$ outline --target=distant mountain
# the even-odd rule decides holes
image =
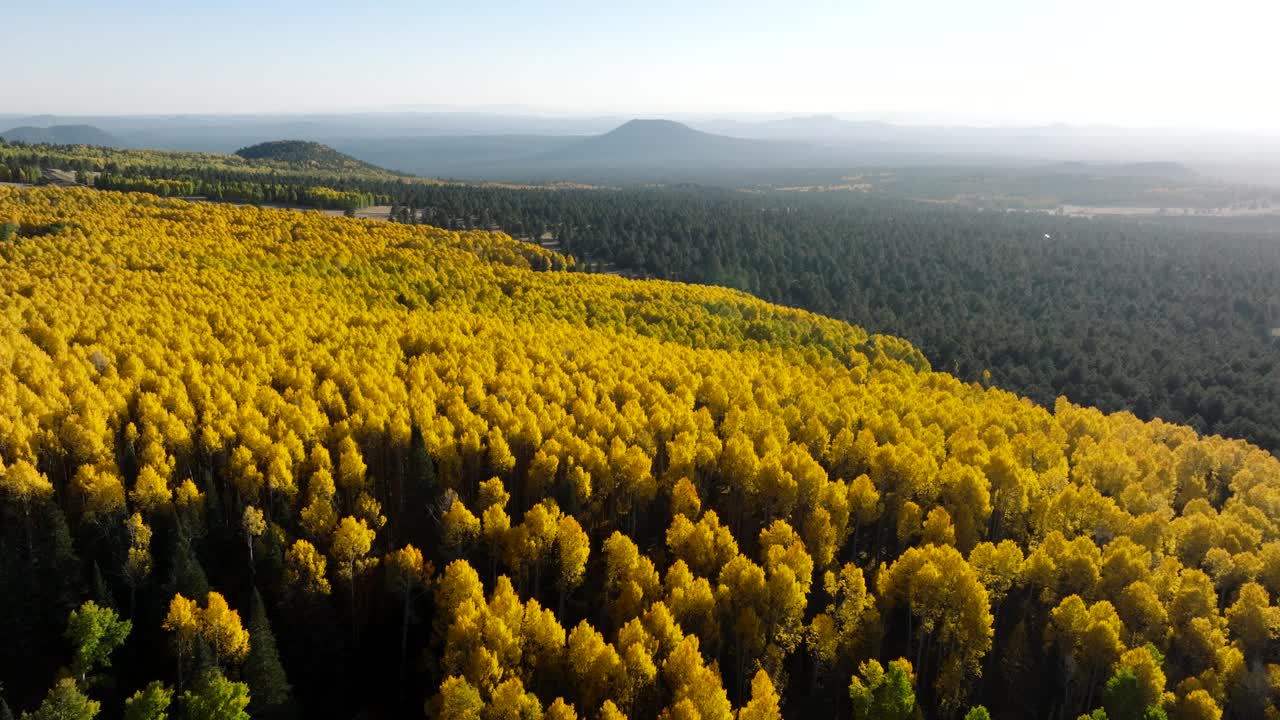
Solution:
[[[296,168],[308,168],[327,171],[381,171],[382,169],[338,151],[326,145],[310,141],[281,140],[261,143],[239,149],[235,154],[248,160],[265,161],[284,163]]]
[[[558,116],[512,115],[460,110],[444,112],[369,112],[286,114],[157,115],[151,116],[92,116],[16,115],[0,116],[0,128],[22,125],[42,127],[53,125],[88,124],[100,128],[116,137],[127,147],[206,152],[230,153],[241,147],[279,138],[288,138],[320,142],[336,147],[357,143],[373,147],[386,145],[388,140],[405,141],[412,139],[437,139],[485,136],[519,136],[578,137],[606,132],[627,119],[619,116]]]
[[[1136,177],[1182,175],[1179,170],[1146,163],[1178,162],[1222,181],[1280,184],[1280,137],[1233,133],[1153,128],[1057,125],[1011,127],[897,124],[831,114],[783,115],[674,115],[667,121],[626,122],[626,118],[607,115],[539,114],[528,108],[470,109],[431,106],[406,111],[285,114],[108,116],[2,115],[0,127],[23,126],[18,134],[37,141],[96,142],[122,147],[228,153],[269,139],[288,138],[322,143],[368,163],[414,174],[470,180],[542,181],[573,180],[611,184],[690,181],[717,184],[821,185],[874,168],[990,166],[1036,170],[1058,163],[1083,163],[1094,174],[1098,165],[1132,165],[1125,171]],[[93,126],[111,137],[52,139],[25,134],[29,127]]]
[[[419,138],[406,137],[394,138],[337,140],[333,143],[360,159],[414,174],[472,180],[496,180],[537,182],[566,180],[598,183],[683,182],[711,182],[725,180],[727,174],[739,175],[780,168],[831,167],[832,158],[804,142],[783,142],[737,138],[703,132],[670,120],[633,119],[600,135],[574,136],[516,135]]]
[[[629,121],[606,133],[561,143],[547,151],[528,155],[518,161],[477,167],[475,171],[529,179],[561,179],[594,182],[650,182],[705,181],[725,175],[769,169],[829,166],[829,159],[808,143],[745,139],[707,133],[670,120],[637,119]]]
[[[120,140],[98,128],[90,125],[56,125],[48,127],[37,127],[28,125],[10,129],[0,133],[0,137],[8,141],[32,144],[83,145],[118,147],[122,145]]]
[[[603,135],[587,138],[544,157],[543,161],[592,166],[688,167],[693,166],[709,167],[749,163],[764,153],[783,151],[782,147],[769,143],[706,133],[674,121],[637,119],[630,121]]]

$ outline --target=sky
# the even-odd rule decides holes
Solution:
[[[470,0],[201,0],[0,0],[7,68],[0,75],[0,114],[125,114],[308,112],[399,109],[422,106],[518,106],[544,112],[615,114],[829,113],[919,123],[996,124],[1062,123],[1268,131],[1280,128],[1280,64],[1274,36],[1280,13],[1273,0],[739,0],[682,1]]]

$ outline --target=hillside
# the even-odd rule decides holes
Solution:
[[[39,127],[27,126],[17,127],[0,133],[0,138],[12,142],[20,142],[30,144],[75,145],[110,147],[117,147],[122,145],[121,141],[96,127],[85,125],[58,125],[49,127]]]
[[[1109,717],[1262,718],[1276,712],[1273,655],[1280,589],[1280,460],[1247,444],[1058,402],[1050,409],[934,371],[908,343],[725,289],[572,273],[564,256],[502,236],[75,189],[0,189],[0,566],[0,671],[6,700],[18,713],[46,702],[114,707],[178,690],[184,708],[225,703],[258,716],[611,718],[876,717],[958,717],[981,702],[993,717],[1070,717],[1105,708]]]
[[[1228,217],[1189,215],[1078,218],[1044,212],[993,212],[952,202],[902,201],[879,189],[889,182],[946,196],[981,188],[995,194],[1015,183],[1008,175],[973,170],[915,178],[901,172],[845,179],[843,191],[727,191],[710,188],[634,188],[603,192],[554,192],[450,185],[414,186],[397,199],[402,219],[460,229],[498,227],[518,237],[542,237],[592,270],[726,286],[911,340],[938,366],[967,381],[990,380],[1048,406],[1060,395],[1087,405],[1190,425],[1202,432],[1242,438],[1280,454],[1280,373],[1275,332],[1280,326],[1280,298],[1274,278],[1280,274],[1280,226],[1275,215],[1238,231]],[[1053,192],[1062,175],[1037,171],[1018,182],[1031,195]],[[1280,208],[1280,192],[1249,201]],[[1121,183],[1079,192],[1083,198],[1116,190]],[[1232,202],[1232,188],[1223,188],[1211,202]],[[1170,201],[1180,194],[1167,186],[1159,196]]]
[[[292,140],[280,140],[261,143],[237,150],[235,155],[249,160],[284,164],[298,169],[340,172],[387,172],[382,169],[356,159],[320,143]]]
[[[399,194],[410,184],[433,184],[435,180],[407,177],[355,160],[323,146],[307,143],[279,142],[244,149],[245,155],[146,150],[126,150],[88,146],[0,145],[0,181],[38,181],[46,168],[92,175],[92,184],[99,189],[146,192],[162,196],[203,197],[211,200],[256,203],[270,203],[354,212],[367,206],[391,204],[391,194]]]
[[[1242,209],[1280,207],[1280,193],[1238,186],[1175,182],[1165,176],[1187,171],[1178,165],[1102,166],[1080,163],[1005,170],[990,168],[899,170],[852,175],[827,190],[729,192],[706,188],[576,191],[449,184],[373,171],[343,173],[292,169],[286,164],[229,156],[74,148],[0,147],[0,179],[40,179],[42,168],[119,170],[96,179],[101,188],[347,211],[380,205],[394,220],[460,229],[497,227],[521,238],[542,238],[595,270],[724,285],[910,339],[942,367],[971,382],[985,377],[1047,405],[1059,396],[1100,408],[1191,425],[1201,432],[1241,438],[1280,453],[1280,367],[1273,359],[1280,307],[1273,279],[1280,269],[1276,216],[1255,215],[1251,226],[1210,209],[1227,205]],[[1143,205],[1184,204],[1196,214],[1148,215],[1140,221],[980,211],[993,205],[1052,208],[1063,202]],[[464,156],[479,147],[459,138]],[[931,202],[902,202],[898,196],[929,198]]]

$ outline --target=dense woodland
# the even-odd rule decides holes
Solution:
[[[0,546],[0,714],[37,718],[422,717],[456,720],[644,718],[722,720],[811,716],[854,718],[1078,718],[1206,720],[1279,717],[1280,459],[1247,443],[1058,401],[1050,408],[936,371],[907,342],[725,289],[572,272],[569,258],[509,237],[81,189],[0,190]]]
[[[211,200],[258,204],[267,203],[352,211],[372,205],[389,203],[408,185],[435,183],[430,180],[404,177],[363,163],[319,144],[287,141],[271,142],[245,148],[235,155],[119,149],[84,146],[27,145],[0,141],[0,182],[40,183],[43,167],[74,172],[79,183],[110,190],[147,192],[166,197],[201,197]],[[394,195],[370,192],[366,187],[374,182],[393,191]]]
[[[1280,188],[1222,182],[1200,175],[1178,163],[1141,163],[1125,165],[1093,165],[1078,163],[1062,163],[1057,165],[1022,167],[964,167],[886,168],[879,171],[872,170],[838,181],[847,184],[866,183],[880,191],[897,196],[949,201],[965,205],[990,208],[1012,208],[1054,210],[1060,206],[1163,208],[1172,213],[1205,213],[1224,208],[1267,208],[1280,205]]]
[[[1050,406],[1060,394],[1084,404],[1187,424],[1201,431],[1245,438],[1273,450],[1280,449],[1280,283],[1280,244],[1274,234],[1220,233],[1204,224],[1075,219],[1036,213],[987,212],[848,193],[747,193],[684,188],[606,192],[518,190],[440,186],[415,189],[414,207],[397,212],[397,218],[450,227],[500,227],[520,236],[557,238],[560,250],[573,255],[588,269],[629,270],[654,277],[724,285],[910,339],[936,367],[968,380],[985,379]]]
[[[373,203],[395,203],[392,219],[452,229],[501,229],[519,238],[547,241],[588,269],[728,286],[908,339],[937,367],[966,380],[988,380],[1050,407],[1058,396],[1109,411],[1130,410],[1145,419],[1156,417],[1280,450],[1280,284],[1280,248],[1274,225],[1253,227],[1254,232],[1217,232],[1229,220],[1169,217],[1150,222],[1073,219],[1034,213],[991,212],[855,192],[737,192],[695,187],[619,190],[583,190],[451,185],[392,175],[312,143],[266,143],[243,152],[254,157],[18,145],[0,146],[0,159],[15,178],[42,166],[111,173],[98,178],[101,187],[350,210]],[[897,172],[895,181],[922,194],[1001,179],[953,170]]]

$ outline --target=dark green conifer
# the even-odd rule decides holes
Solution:
[[[277,651],[276,642],[262,598],[255,587],[252,597],[247,628],[250,634],[250,650],[243,667],[242,676],[250,689],[250,712],[255,717],[284,717],[290,702],[291,688]]]

